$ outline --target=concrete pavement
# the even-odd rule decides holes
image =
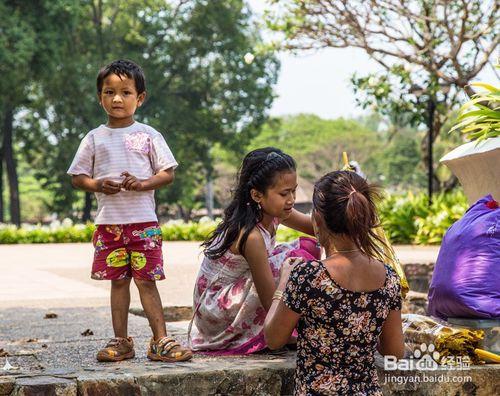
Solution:
[[[95,353],[112,336],[108,308],[83,308],[57,308],[57,318],[44,320],[45,310],[38,308],[13,308],[0,310],[0,396],[38,395],[73,396],[132,395],[153,396],[258,395],[292,395],[295,361],[295,353],[290,351],[279,354],[262,353],[249,356],[214,357],[196,353],[192,361],[173,364],[149,361],[145,355],[150,333],[146,318],[129,315],[129,334],[134,337],[136,353],[135,359],[117,363],[98,363],[95,359]],[[379,357],[376,361],[379,378],[384,394],[411,395],[464,395],[489,396],[495,394],[500,387],[499,365],[472,366],[468,371],[444,369],[429,371],[385,371]],[[169,333],[185,344],[187,322],[166,323]],[[93,334],[86,336],[82,335],[89,328]],[[11,367],[5,370],[7,361]]]
[[[97,363],[94,354],[112,335],[109,311],[108,292],[109,282],[90,280],[89,275],[93,251],[91,244],[59,244],[54,245],[0,245],[0,396],[35,395],[235,395],[288,395],[292,394],[295,353],[290,351],[279,355],[266,353],[243,357],[214,357],[196,354],[192,361],[175,364],[151,363],[146,357],[146,348],[151,334],[146,318],[129,314],[129,334],[135,338],[136,357],[128,361],[116,363]],[[499,365],[474,366],[466,372],[446,369],[428,372],[385,372],[378,360],[378,373],[384,394],[415,395],[445,394],[468,395],[492,395],[500,385]],[[200,260],[199,244],[190,242],[166,242],[164,253],[167,280],[158,283],[164,305],[191,305],[192,292]],[[396,246],[396,252],[403,263],[434,263],[438,252],[438,247],[426,247]],[[187,321],[167,323],[168,332],[182,343],[186,343]],[[445,377],[447,381],[415,382],[415,378]],[[132,307],[140,307],[137,291],[132,286]],[[44,319],[49,309],[57,314],[56,318]],[[384,383],[388,374],[395,376],[396,380]]]
[[[97,307],[109,305],[109,282],[90,279],[90,273],[93,250],[91,243],[73,243],[71,244],[46,244],[0,245],[0,308],[18,307],[41,308],[47,309],[67,307]],[[192,291],[202,256],[199,242],[167,242],[164,245],[163,255],[165,264],[166,280],[157,283],[164,306],[188,306],[192,304]],[[424,263],[435,262],[439,250],[439,246],[395,246],[396,252],[402,263]],[[131,286],[131,307],[140,307],[139,297],[136,288]]]

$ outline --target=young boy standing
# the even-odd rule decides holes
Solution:
[[[88,133],[82,141],[68,171],[72,178],[73,187],[95,193],[98,205],[95,223],[97,227],[93,237],[95,252],[92,270],[92,279],[111,280],[111,312],[115,337],[97,355],[98,361],[118,361],[135,357],[133,339],[127,335],[128,312],[130,301],[130,282],[132,277],[139,291],[141,302],[153,333],[147,355],[149,359],[170,362],[189,360],[192,356],[191,351],[182,347],[167,335],[161,300],[155,281],[164,279],[162,251],[162,238],[155,211],[154,190],[172,183],[177,163],[162,135],[150,126],[134,121],[134,113],[143,103],[146,95],[144,73],[138,65],[128,60],[117,60],[100,70],[97,79],[97,91],[100,104],[108,115],[107,125],[101,125]]]

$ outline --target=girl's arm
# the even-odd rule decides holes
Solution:
[[[264,330],[265,339],[267,344],[270,349],[279,349],[287,343],[300,318],[300,315],[286,306],[281,299],[275,298],[272,302],[271,307],[265,319]],[[283,264],[280,280],[276,291],[284,292],[291,270],[293,267],[288,259]]]
[[[267,251],[264,240],[259,230],[255,229],[250,232],[250,233],[245,244],[242,254],[248,262],[259,299],[264,308],[268,311],[270,309],[272,301],[272,297],[276,288],[275,283],[268,260]]]
[[[382,329],[382,331],[379,337],[378,351],[383,355],[392,355],[399,359],[404,358],[404,338],[402,329],[401,310],[391,310],[384,323]]]
[[[300,212],[293,208],[291,215],[286,219],[281,222],[286,226],[294,229],[309,235],[314,236],[314,231],[313,229],[311,217]]]

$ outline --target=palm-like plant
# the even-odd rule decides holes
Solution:
[[[469,140],[479,142],[486,139],[500,136],[500,88],[494,86],[489,84],[477,82],[479,83],[471,83],[472,86],[486,89],[472,96],[471,99],[460,108],[457,123],[450,131],[461,130]]]

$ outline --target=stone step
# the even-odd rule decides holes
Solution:
[[[214,357],[197,353],[192,361],[175,364],[169,364],[149,361],[145,355],[150,333],[146,319],[135,315],[129,316],[129,332],[135,339],[136,358],[118,363],[100,363],[95,360],[96,351],[103,346],[112,335],[108,308],[68,308],[56,310],[57,318],[45,319],[46,310],[18,308],[0,311],[0,348],[6,356],[0,357],[0,396],[35,395],[172,395],[193,396],[216,395],[291,395],[293,388],[293,376],[295,364],[295,352],[289,351],[281,355],[264,353],[245,357]],[[468,370],[461,371],[441,369],[434,371],[384,371],[379,361],[378,366],[379,379],[385,394],[412,395],[494,395],[496,389],[500,389],[500,365],[473,366]],[[187,322],[166,323],[169,333],[182,343],[186,343]],[[16,369],[2,370],[7,360]]]
[[[293,378],[295,363],[295,352],[288,352],[282,356],[259,355],[248,357],[231,357],[217,358],[197,357],[191,362],[172,364],[151,363],[138,365],[130,362],[112,363],[98,369],[76,370],[50,370],[40,375],[0,375],[0,396],[33,395],[83,395],[159,395],[179,396],[228,395],[291,395],[293,391]],[[432,371],[401,371],[391,372],[378,368],[379,381],[385,395],[467,395],[488,396],[496,394],[500,386],[500,365],[486,365],[474,366],[469,370],[463,371],[440,369]]]

